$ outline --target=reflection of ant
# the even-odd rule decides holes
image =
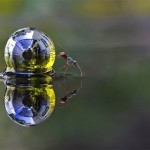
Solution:
[[[60,106],[65,106],[67,104],[68,100],[69,100],[73,97],[76,96],[81,89],[83,85],[83,81],[82,78],[81,78],[79,87],[75,89],[68,89],[65,94],[65,96],[64,96],[60,98],[59,97]]]
[[[61,57],[66,60],[67,65],[66,65],[59,69],[59,70],[63,68],[66,68],[66,72],[70,66],[78,67],[78,68],[80,71],[81,77],[83,77],[83,72],[81,67],[78,63],[77,61],[72,58],[68,56],[67,52],[64,48],[60,47],[65,51],[60,52],[58,56]]]
[[[75,90],[68,92],[68,94],[60,99],[60,102],[61,106],[67,104],[67,101],[71,98],[76,95],[78,91],[75,89]]]

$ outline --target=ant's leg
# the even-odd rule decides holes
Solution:
[[[61,67],[57,70],[59,71],[68,67],[68,65],[65,65]]]
[[[63,77],[62,82],[63,83],[59,83],[59,87],[64,88],[64,86],[66,83],[65,77]],[[67,71],[69,66],[67,65],[65,65],[60,68],[58,69],[60,70],[65,69],[64,73],[63,71],[64,76],[66,72]]]
[[[65,75],[67,71],[69,68],[69,66],[67,65],[65,70],[63,74]],[[64,87],[65,91],[68,91],[68,87],[66,86]],[[63,85],[66,85],[66,80],[62,81],[64,82]]]
[[[66,74],[67,70],[68,72],[69,66],[67,64],[66,70],[65,68],[64,74]]]

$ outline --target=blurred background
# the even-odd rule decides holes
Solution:
[[[44,150],[51,149],[58,149],[62,150],[71,149],[139,149],[150,148],[150,95],[150,4],[150,0],[41,0],[1,0],[0,5],[0,49],[1,71],[5,70],[5,64],[3,56],[5,44],[10,34],[19,29],[25,27],[36,27],[47,34],[55,41],[61,44],[68,52],[72,56],[81,64],[84,69],[86,74],[83,87],[78,95],[74,97],[69,101],[68,105],[62,108],[56,108],[48,120],[38,126],[30,128],[25,128],[17,125],[10,121],[5,112],[4,103],[4,99],[5,87],[3,83],[0,84],[1,93],[0,118],[0,149],[7,150],[13,149],[26,150],[40,149]],[[62,49],[56,47],[57,53]],[[54,69],[57,69],[57,59]],[[58,89],[56,88],[56,94]]]

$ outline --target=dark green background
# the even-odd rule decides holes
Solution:
[[[17,125],[10,121],[5,112],[4,105],[4,97],[5,87],[3,83],[0,84],[1,93],[0,95],[1,101],[0,110],[0,149],[5,150],[27,150],[40,149],[44,150],[51,149],[53,150],[58,149],[62,150],[71,149],[139,149],[150,148],[150,66],[150,0],[23,0],[0,0],[0,49],[1,71],[5,70],[5,63],[3,58],[4,48],[9,35],[16,30],[23,27],[34,27],[38,28],[50,36],[54,41],[59,43],[69,51],[67,52],[80,63],[84,69],[86,74],[84,81],[83,87],[79,93],[69,101],[66,107],[57,107],[49,118],[45,122],[38,126],[29,128],[25,128]],[[55,70],[59,69],[60,60],[56,59]],[[54,88],[56,94],[60,92],[58,87]],[[57,53],[61,50],[58,46]],[[72,80],[72,84],[77,81]]]

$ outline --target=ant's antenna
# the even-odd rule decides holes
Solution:
[[[60,45],[58,43],[58,46],[64,50],[66,52],[67,52],[66,49],[65,49]]]
[[[66,52],[67,52],[66,49],[63,48],[59,43],[55,41],[54,43],[57,45],[59,46],[57,47],[59,47],[65,51]]]

